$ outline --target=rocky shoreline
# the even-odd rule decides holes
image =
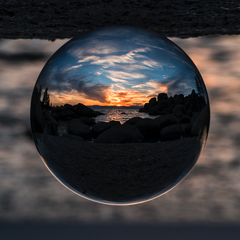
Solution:
[[[150,115],[156,115],[155,119],[136,117],[132,118],[121,124],[120,121],[100,122],[96,122],[95,117],[104,114],[80,103],[73,106],[69,104],[48,108],[44,107],[39,101],[33,101],[32,128],[34,133],[42,133],[55,136],[59,136],[70,138],[74,138],[78,137],[78,140],[95,142],[96,143],[130,143],[153,142],[159,142],[170,141],[188,137],[201,136],[206,127],[207,132],[208,131],[210,115],[209,107],[202,96],[197,94],[192,90],[191,94],[185,97],[181,94],[169,98],[166,93],[160,93],[157,98],[152,98],[138,111],[142,112],[146,112]],[[65,125],[66,129],[63,133],[59,129],[59,125]]]
[[[152,107],[157,110],[155,119],[136,117],[130,118],[122,124],[118,121],[102,122],[96,122],[94,118],[103,113],[94,110],[80,103],[73,106],[69,104],[53,107],[46,106],[38,101],[33,101],[32,126],[34,139],[40,154],[48,167],[52,172],[65,186],[84,197],[108,203],[128,204],[151,199],[164,193],[180,182],[189,172],[196,162],[204,146],[208,131],[210,117],[209,108],[203,97],[193,90],[191,94],[185,97],[181,94],[168,98],[167,93],[160,93],[157,100],[152,98],[144,106],[144,111],[148,111],[149,115],[153,115]],[[159,106],[165,106],[162,113]],[[65,125],[64,132],[59,130]]]

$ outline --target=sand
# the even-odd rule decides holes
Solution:
[[[97,201],[112,202],[120,204],[132,203],[151,199],[164,193],[170,189],[182,180],[192,168],[197,160],[202,148],[201,144],[197,137],[185,138],[173,141],[155,143],[101,144],[91,143],[86,141],[84,142],[63,137],[38,134],[37,141],[37,146],[45,162],[54,174],[65,184],[73,190],[88,198],[92,198]]]

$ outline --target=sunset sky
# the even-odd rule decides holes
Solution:
[[[170,96],[177,94],[190,94],[192,89],[196,88],[194,78],[196,69],[187,56],[173,44],[169,41],[157,34],[140,29],[118,27],[120,28],[107,28],[94,31],[72,40],[65,45],[48,61],[40,75],[37,84],[38,88],[42,83],[43,90],[48,87],[51,100],[54,105],[74,104],[81,103],[86,105],[125,106],[142,105],[152,97],[156,96],[161,92],[166,92]]]

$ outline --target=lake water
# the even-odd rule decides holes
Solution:
[[[100,109],[102,108],[94,109],[93,107],[93,109],[101,112],[105,114],[106,115],[101,115],[97,117],[96,118],[96,122],[99,122],[120,121],[121,124],[125,123],[128,120],[134,117],[149,118],[155,119],[157,116],[150,116],[146,113],[139,112],[138,109],[134,108],[124,109],[125,108],[119,109],[112,108],[104,109]]]

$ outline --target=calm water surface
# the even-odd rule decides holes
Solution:
[[[119,109],[110,108],[106,109],[100,109],[102,108],[94,109],[93,107],[93,109],[101,112],[105,114],[106,115],[101,115],[97,117],[96,118],[96,122],[99,122],[120,121],[121,124],[125,123],[125,122],[131,118],[136,117],[147,118],[151,118],[153,119],[157,117],[158,116],[150,116],[146,113],[139,112],[138,109],[134,108],[124,109],[125,108]]]

